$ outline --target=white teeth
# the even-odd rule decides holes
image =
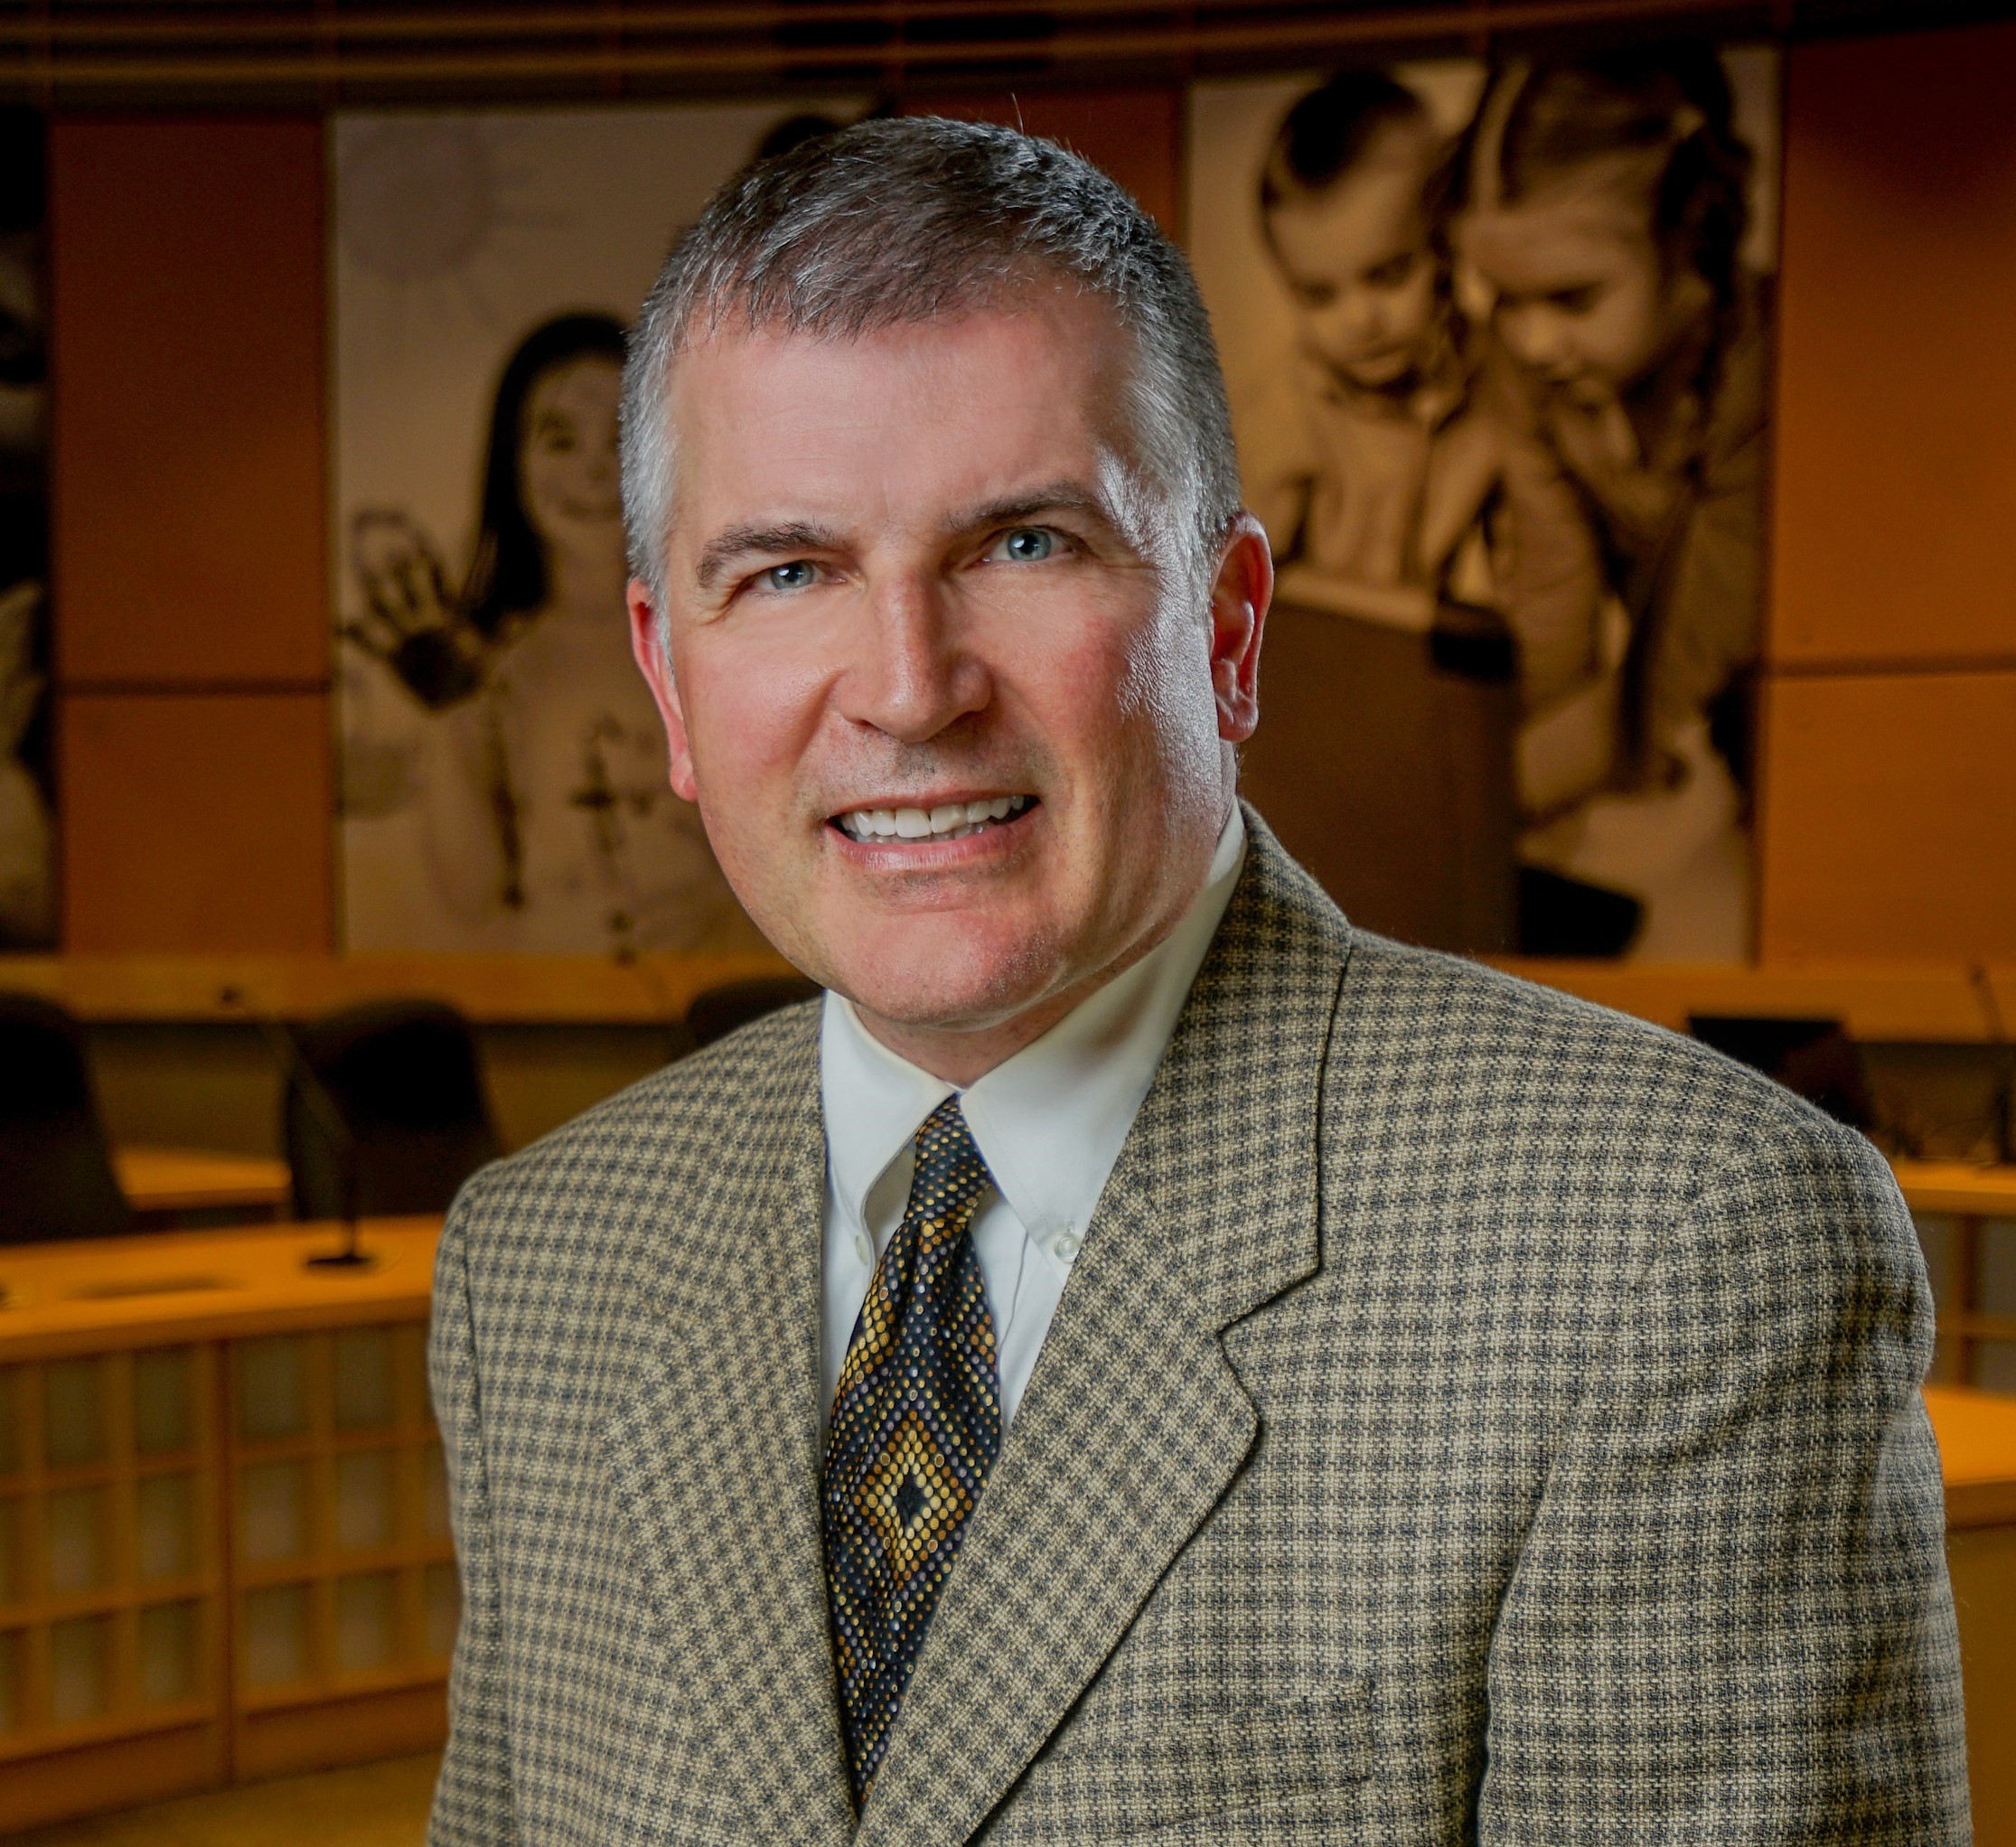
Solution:
[[[1018,795],[940,805],[928,811],[920,808],[864,809],[847,811],[837,817],[841,829],[854,839],[957,839],[1019,812],[1028,805],[1029,797]]]

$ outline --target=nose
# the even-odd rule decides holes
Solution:
[[[870,585],[858,650],[839,687],[841,710],[848,718],[908,745],[928,742],[964,717],[985,708],[991,698],[991,680],[983,662],[952,632],[946,597],[931,577],[919,573]]]
[[[1515,358],[1536,370],[1546,371],[1560,364],[1568,355],[1568,347],[1559,318],[1537,307],[1513,310],[1500,317],[1500,333]]]

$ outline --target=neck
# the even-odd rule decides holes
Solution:
[[[969,1029],[914,1026],[877,1015],[856,1003],[855,1014],[869,1035],[900,1058],[961,1089],[966,1088],[1042,1036],[1122,969],[1114,966],[1092,980],[997,1024]]]

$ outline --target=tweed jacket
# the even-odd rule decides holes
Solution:
[[[1925,1277],[1907,1213],[1875,1151],[1772,1084],[1677,1036],[1467,963],[1355,932],[1252,816],[1249,863],[1096,1214],[943,1598],[857,1833],[838,1731],[819,1525],[821,1138],[815,1008],[772,1017],[639,1084],[469,1183],[441,1241],[431,1363],[465,1594],[431,1841],[438,1847],[1163,1843],[1955,1843],[1968,1838],[1958,1679],[1936,1454],[1918,1392],[1931,1339]]]

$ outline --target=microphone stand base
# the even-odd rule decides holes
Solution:
[[[319,1269],[367,1269],[375,1265],[377,1259],[370,1254],[356,1250],[345,1250],[333,1252],[308,1256],[304,1261],[305,1267]]]

